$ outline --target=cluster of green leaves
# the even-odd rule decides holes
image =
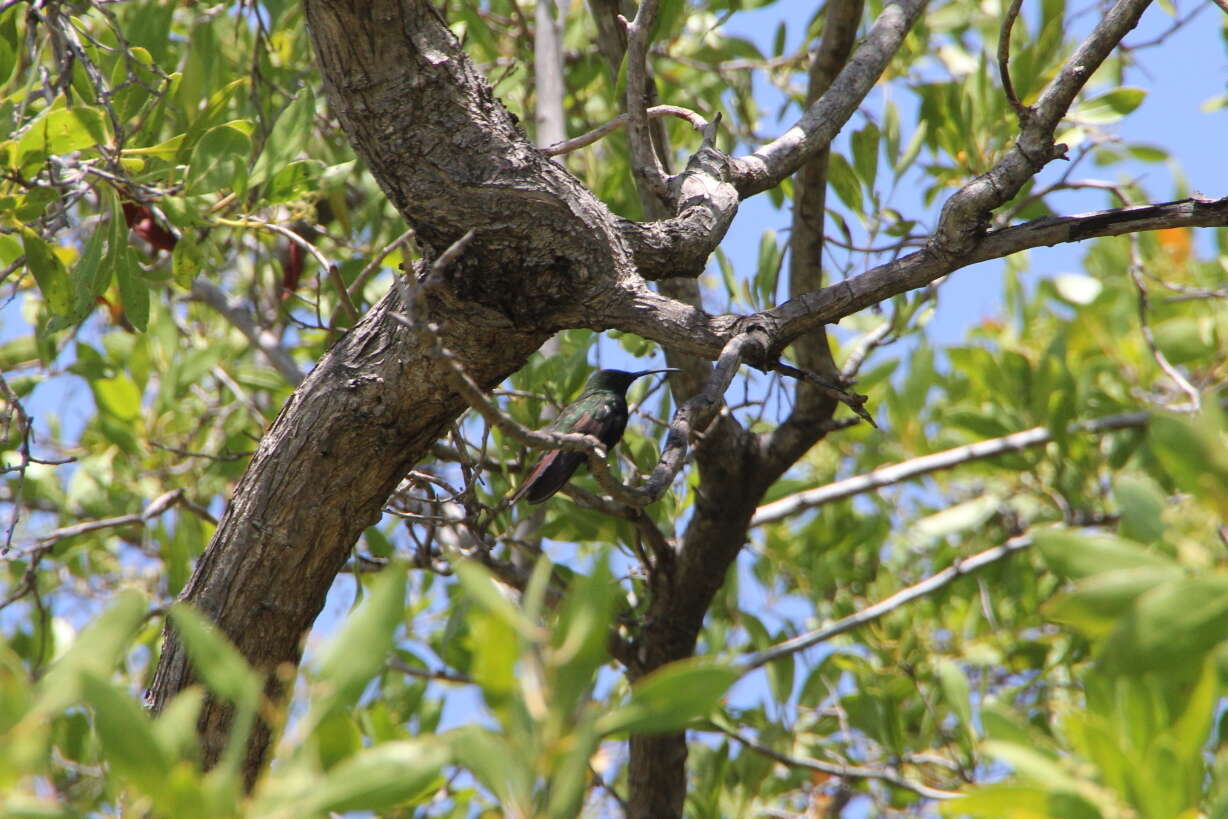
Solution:
[[[157,560],[165,571],[140,578],[155,598],[177,594],[212,530],[211,516],[245,467],[243,459],[294,387],[231,322],[192,295],[194,286],[212,287],[274,344],[282,344],[305,370],[335,337],[326,328],[338,302],[336,291],[318,284],[323,272],[306,253],[297,282],[289,282],[290,244],[249,220],[249,216],[291,227],[338,265],[342,280],[351,284],[375,251],[404,229],[324,109],[299,4],[272,2],[245,11],[151,2],[134,4],[63,6],[43,14],[13,3],[0,12],[0,132],[9,135],[0,145],[0,264],[20,301],[5,301],[0,366],[15,394],[42,421],[32,454],[73,456],[73,466],[59,469],[36,463],[8,477],[11,496],[30,511],[14,534],[16,544],[30,544],[30,535],[89,520],[135,513],[164,492],[181,488],[201,514],[171,514],[140,528],[103,529],[63,539],[33,558],[27,549],[0,567],[0,582],[18,586],[29,571],[40,595],[64,586],[59,569],[84,588],[111,589],[131,561]],[[55,650],[54,617],[25,617],[14,626],[34,668]],[[6,466],[15,466],[22,430],[5,425]],[[354,295],[364,307],[380,294],[377,286]],[[405,258],[398,248],[382,264],[391,269]]]
[[[1157,414],[1143,426],[1089,434],[1078,423],[1138,411],[1140,396],[1160,374],[1138,328],[1137,294],[1127,275],[1129,240],[1111,239],[1090,246],[1082,273],[1040,282],[1030,294],[1009,271],[1003,315],[985,317],[966,343],[937,353],[919,341],[901,377],[866,373],[892,431],[885,437],[854,427],[775,488],[770,499],[919,456],[1040,426],[1055,432],[1052,443],[939,473],[922,484],[826,505],[815,515],[762,527],[750,571],[731,582],[706,630],[705,644],[757,650],[797,634],[800,623],[834,621],[1028,530],[1035,547],[937,591],[830,645],[815,662],[779,659],[763,680],[772,695],[759,705],[731,710],[726,721],[786,754],[823,759],[904,760],[919,782],[955,789],[961,780],[1000,780],[944,807],[951,815],[1051,816],[1189,815],[1221,804],[1208,773],[1207,751],[1223,747],[1217,704],[1228,688],[1226,585],[1228,555],[1219,532],[1225,512],[1223,453],[1228,427],[1210,392],[1199,415]],[[801,768],[781,782],[779,769],[728,744],[698,748],[699,793],[716,794],[697,815],[726,816],[803,790],[811,773]],[[1148,318],[1160,350],[1198,384],[1222,380],[1225,313],[1213,302],[1154,299]],[[1175,231],[1140,240],[1145,269],[1174,288],[1201,289],[1221,280],[1228,239],[1219,233],[1216,260],[1198,262],[1190,254],[1189,233]],[[772,606],[746,606],[740,586],[751,586],[790,614],[771,618]],[[918,797],[894,788],[887,797],[900,807]],[[1156,396],[1180,404],[1180,392]]]
[[[70,816],[111,809],[174,817],[290,817],[360,810],[410,816],[413,805],[434,800],[448,777],[462,772],[473,781],[446,794],[457,816],[485,803],[479,785],[510,815],[572,817],[582,808],[591,781],[590,764],[602,741],[631,733],[675,730],[710,711],[738,675],[732,669],[705,662],[684,662],[663,668],[630,688],[619,683],[595,694],[616,612],[616,585],[603,563],[571,584],[559,606],[547,607],[554,567],[545,558],[538,563],[522,606],[513,605],[480,565],[460,564],[452,664],[470,674],[494,723],[438,732],[438,710],[410,728],[426,684],[406,682],[415,671],[430,677],[417,656],[396,647],[407,621],[405,567],[387,567],[365,587],[361,602],[307,665],[305,707],[288,722],[277,764],[246,795],[241,783],[245,745],[257,713],[279,725],[287,722],[287,704],[264,701],[261,678],[207,620],[184,603],[169,612],[204,688],[234,708],[233,729],[222,759],[207,772],[200,767],[195,732],[205,690],[196,685],[180,693],[155,719],[137,703],[114,669],[130,664],[130,649],[156,631],[148,619],[148,603],[137,591],[124,592],[73,641],[39,682],[29,682],[19,657],[0,645],[0,763],[5,815]],[[46,797],[44,781],[70,803]],[[388,657],[394,651],[405,667],[389,667]],[[379,695],[368,696],[374,680]]]

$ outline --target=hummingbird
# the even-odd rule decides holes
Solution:
[[[547,428],[552,432],[586,434],[594,436],[603,443],[608,451],[621,440],[629,415],[625,394],[631,383],[640,377],[657,373],[678,372],[677,368],[669,368],[634,372],[609,369],[599,370],[590,376],[580,396],[565,408]],[[512,503],[523,497],[531,504],[541,504],[566,484],[576,469],[587,457],[586,453],[578,451],[553,450],[544,455],[513,495]]]

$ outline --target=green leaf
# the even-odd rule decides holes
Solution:
[[[94,725],[102,744],[104,758],[115,772],[132,782],[139,790],[148,795],[158,794],[168,773],[167,757],[157,740],[148,714],[137,702],[94,673],[86,671],[81,674],[83,696],[86,704],[94,711]]]
[[[302,90],[278,117],[253,167],[249,181],[250,186],[259,185],[282,170],[306,145],[313,132],[313,121],[316,110],[316,102],[309,86],[303,86]]]
[[[1160,162],[1167,161],[1170,157],[1169,152],[1161,147],[1152,145],[1140,144],[1133,144],[1126,147],[1127,152],[1137,160],[1145,162]]]
[[[151,146],[132,148],[125,148],[122,152],[122,156],[127,157],[131,156],[135,157],[152,156],[169,162],[173,160],[181,149],[187,133],[180,133],[158,144]]]
[[[552,687],[552,707],[570,714],[591,689],[597,669],[609,660],[607,647],[618,585],[611,574],[606,559],[596,561],[591,573],[575,575],[560,610],[549,662],[554,678]]]
[[[971,741],[975,742],[976,738],[975,729],[972,717],[971,690],[967,677],[957,663],[944,657],[937,665],[936,672],[944,698],[951,707]]]
[[[176,243],[172,253],[172,274],[176,283],[183,288],[190,288],[193,280],[204,265],[204,255],[193,231],[186,231]]]
[[[909,539],[918,542],[927,542],[981,526],[987,520],[1001,508],[1002,500],[999,496],[990,493],[949,507],[915,522],[907,534]]]
[[[198,195],[229,187],[238,194],[245,190],[246,168],[251,149],[251,142],[244,122],[232,122],[216,126],[205,133],[193,148],[185,185],[189,194]]]
[[[619,733],[635,734],[672,732],[683,729],[693,720],[707,715],[717,707],[726,692],[741,675],[736,669],[701,658],[694,658],[668,664],[637,682],[628,703],[605,714],[598,720],[597,731],[604,735]]]
[[[1042,784],[1052,791],[1064,791],[1073,792],[1078,790],[1078,782],[1068,775],[1056,760],[1041,753],[1032,747],[1004,741],[989,740],[981,744],[984,750],[1012,767],[1020,777]]]
[[[1044,606],[1044,613],[1048,618],[1071,625],[1092,639],[1100,639],[1108,635],[1116,626],[1119,618],[1124,615],[1140,596],[1163,583],[1181,577],[1184,571],[1176,563],[1165,567],[1148,566],[1102,572],[1078,581],[1073,588],[1054,598]]]
[[[829,154],[828,173],[828,179],[830,184],[843,204],[856,214],[861,214],[864,208],[864,204],[859,180],[851,165],[840,153],[834,152]]]
[[[1115,122],[1138,108],[1146,97],[1146,89],[1131,87],[1120,87],[1093,98],[1081,102],[1071,113],[1071,119],[1084,123],[1101,124]]]
[[[1042,785],[1034,786],[1024,786],[1009,784],[995,784],[976,788],[965,795],[938,805],[939,812],[944,816],[963,817],[985,817],[989,819],[1001,819],[1006,816],[1015,819],[1039,819],[1043,817],[1060,817],[1064,819],[1100,819],[1104,815],[1079,794],[1049,788]]]
[[[500,592],[489,572],[483,567],[472,561],[463,561],[456,566],[456,575],[466,594],[476,603],[495,616],[502,620],[523,638],[535,642],[541,637],[541,630]]]
[[[1223,348],[1216,331],[1216,323],[1212,317],[1180,316],[1157,323],[1152,328],[1156,344],[1172,364],[1183,364],[1198,361],[1214,355]]]
[[[102,230],[95,230],[86,245],[85,249],[72,274],[73,281],[79,297],[84,296],[88,302],[88,306],[92,308],[94,297],[101,296],[109,285],[113,274],[113,270],[104,263],[103,254],[107,233]]]
[[[1224,415],[1212,401],[1204,402],[1203,411],[1195,418],[1161,415],[1152,419],[1148,427],[1148,440],[1152,450],[1161,464],[1179,487],[1214,510],[1223,518],[1228,518],[1228,436],[1225,432]]]
[[[118,263],[115,272],[121,302],[128,320],[137,331],[144,332],[148,325],[150,305],[149,289],[141,273],[140,263],[131,248],[124,248],[119,252]]]
[[[383,811],[424,796],[439,786],[441,769],[452,760],[447,742],[437,737],[421,739],[385,742],[357,754],[330,770],[322,782],[311,783],[307,811],[313,813],[364,811]]]
[[[168,703],[162,709],[154,721],[153,730],[158,744],[169,755],[189,759],[199,750],[199,742],[197,731],[197,720],[205,699],[205,692],[199,685],[194,685],[181,691]]]
[[[1036,532],[1033,537],[1036,545],[1051,570],[1063,577],[1076,579],[1115,570],[1140,567],[1163,568],[1174,565],[1168,558],[1147,550],[1139,544],[1108,534],[1082,534],[1063,529],[1047,529]]]
[[[871,122],[867,126],[853,133],[851,140],[853,155],[853,165],[859,178],[868,190],[873,190],[876,179],[880,138],[880,133],[876,125]]]
[[[1121,517],[1120,528],[1122,536],[1138,542],[1147,543],[1157,541],[1164,532],[1165,526],[1162,517],[1167,501],[1159,487],[1149,478],[1131,475],[1120,475],[1113,481],[1113,494]]]
[[[141,393],[135,383],[126,375],[121,374],[111,378],[96,379],[90,382],[96,400],[101,410],[122,421],[133,421],[141,415]]]
[[[261,676],[252,669],[233,645],[213,623],[186,602],[177,602],[170,608],[170,617],[187,652],[197,677],[217,696],[236,704],[255,706],[261,693]]]
[[[85,149],[106,141],[107,137],[101,113],[90,107],[76,107],[51,110],[41,115],[23,135],[18,143],[14,164],[20,167],[28,154],[37,152],[45,157]]]
[[[22,240],[27,266],[34,277],[49,309],[56,315],[66,316],[70,313],[73,303],[73,288],[62,263],[47,243],[29,227],[20,225]]]
[[[777,242],[775,231],[767,228],[761,236],[753,287],[758,305],[766,307],[775,303],[779,273],[781,268],[782,251]]]
[[[276,204],[300,199],[318,190],[325,166],[317,160],[310,159],[291,162],[279,170],[268,184],[263,201],[267,204]]]
[[[1164,583],[1141,597],[1134,608],[1121,622],[1106,644],[1100,658],[1105,670],[1111,673],[1133,674],[1166,667],[1186,667],[1199,664],[1207,651],[1228,638],[1228,576],[1217,573],[1199,577],[1181,578]]]
[[[526,796],[531,790],[535,775],[532,766],[532,760],[517,752],[505,737],[475,725],[469,725],[450,732],[444,737],[448,742],[455,763],[469,770],[478,781],[492,792],[503,806],[526,801]]]
[[[383,669],[392,648],[396,629],[404,620],[406,568],[399,563],[382,570],[371,583],[367,597],[346,619],[345,623],[321,650],[315,676],[334,687],[330,705],[349,706],[356,702],[366,684]]]
[[[470,674],[482,690],[488,704],[494,709],[504,705],[516,687],[515,667],[519,654],[519,647],[515,631],[502,619],[479,607],[469,609],[469,631],[465,639],[472,658]]]
[[[911,136],[903,154],[899,156],[893,166],[893,173],[897,178],[914,163],[928,137],[928,126],[924,120],[918,123],[917,128]]]
[[[69,650],[51,668],[39,684],[39,698],[36,707],[40,713],[52,713],[62,710],[79,698],[82,674],[89,673],[102,677],[109,676],[128,649],[130,642],[146,612],[146,601],[137,591],[121,591],[113,605],[89,623],[80,633]]]

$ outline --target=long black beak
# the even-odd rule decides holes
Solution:
[[[633,380],[646,375],[661,373],[677,372],[681,372],[682,370],[678,368],[665,368],[663,369],[659,369],[640,371],[631,374]]]

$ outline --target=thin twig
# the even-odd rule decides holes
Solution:
[[[277,233],[309,253],[316,259],[322,270],[326,271],[333,265],[320,249],[294,231],[281,225],[248,216],[244,216],[239,219],[215,218],[213,222],[220,225],[239,228],[258,228]]]
[[[853,614],[824,626],[780,643],[768,649],[750,654],[743,658],[738,666],[743,673],[747,673],[777,659],[812,647],[878,619],[912,600],[925,596],[979,569],[1003,559],[1032,545],[1032,539],[1026,535],[1019,535],[997,546],[956,562],[947,568],[897,592],[892,595]]]
[[[869,472],[791,495],[759,507],[751,521],[752,527],[783,520],[800,512],[927,474],[984,459],[1041,446],[1053,440],[1054,434],[1048,427],[1038,427],[945,450],[882,467]],[[1069,425],[1068,433],[1097,433],[1144,426],[1151,417],[1151,413],[1139,411],[1113,415]]]
[[[863,420],[877,429],[877,425],[872,416],[865,410],[864,405],[868,397],[861,394],[850,392],[821,378],[815,374],[778,361],[771,366],[772,370],[804,381],[812,385],[829,397],[846,405]]]
[[[459,684],[473,684],[473,680],[468,676],[457,672],[416,668],[398,658],[393,657],[388,664],[390,668],[410,676],[433,681],[438,681]]]
[[[1022,0],[1012,0],[1001,25],[997,51],[997,60],[1003,88],[1006,98],[1015,112],[1021,127],[1025,125],[1025,121],[1030,113],[1030,109],[1022,104],[1018,98],[1011,79],[1009,68],[1011,31],[1021,8]]]
[[[752,751],[789,767],[806,769],[844,778],[880,780],[930,799],[945,800],[960,797],[961,793],[933,788],[924,784],[909,780],[894,771],[883,769],[832,763],[807,757],[796,757],[779,752],[728,729],[718,728],[715,729]]]
[[[1130,258],[1129,273],[1137,293],[1137,306],[1141,333],[1153,357],[1160,369],[1191,399],[1186,407],[1169,407],[1175,411],[1198,413],[1201,408],[1201,397],[1199,391],[1169,361],[1156,342],[1148,321],[1149,297],[1141,272],[1144,268],[1139,241],[1137,234],[1130,235]]]
[[[627,125],[631,119],[629,114],[625,113],[580,136],[558,142],[541,149],[546,156],[555,156],[571,152],[591,144]],[[652,119],[673,116],[686,120],[698,131],[707,126],[708,122],[703,116],[689,109],[671,105],[658,105],[646,109],[645,113],[648,119]]]

